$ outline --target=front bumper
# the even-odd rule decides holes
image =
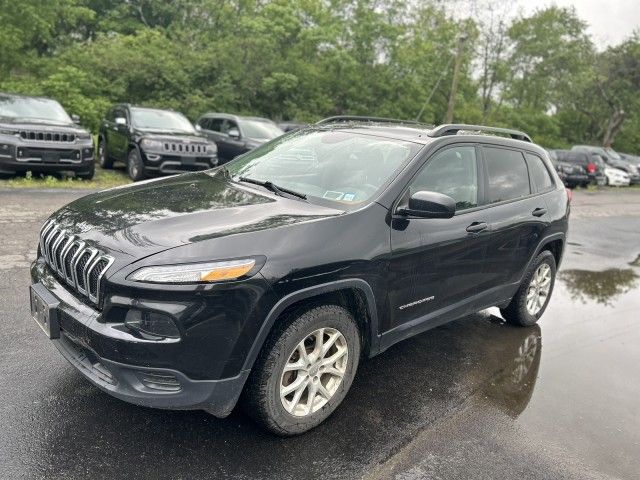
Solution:
[[[167,339],[159,341],[151,341],[134,336],[118,323],[105,323],[101,318],[103,313],[85,303],[58,281],[43,262],[35,261],[31,269],[32,281],[48,291],[59,303],[57,309],[60,331],[59,338],[51,340],[63,356],[88,380],[102,390],[117,398],[138,405],[157,408],[184,410],[204,410],[219,418],[229,414],[237,402],[249,372],[241,369],[235,376],[213,379],[193,378],[178,369],[159,365],[159,360],[169,361],[177,355],[184,357],[197,357],[196,353],[185,349],[184,340]]]
[[[124,401],[141,406],[168,409],[204,410],[213,415],[221,418],[227,416],[233,409],[241,392],[249,372],[244,372],[233,378],[217,380],[192,380],[177,370],[152,368],[123,364],[102,358],[73,338],[65,331],[61,329],[60,338],[52,341],[63,356],[86,378],[97,387],[109,394]]]
[[[163,152],[143,151],[143,158],[146,170],[151,173],[168,174],[175,174],[187,172],[204,170],[212,168],[218,165],[218,159],[216,155],[202,156],[186,156],[168,155]]]
[[[63,144],[52,142],[27,143],[23,142],[6,142],[0,139],[0,173],[14,173],[31,171],[35,172],[86,171],[94,160],[94,151],[92,143],[80,144]]]

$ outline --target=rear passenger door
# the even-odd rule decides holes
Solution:
[[[540,171],[536,159],[526,160],[524,151],[500,146],[484,145],[482,148],[485,183],[485,193],[486,213],[490,228],[490,236],[486,253],[485,269],[493,287],[499,287],[519,281],[524,270],[535,250],[548,223],[549,217],[543,191],[554,188],[554,184],[543,163],[544,171]]]

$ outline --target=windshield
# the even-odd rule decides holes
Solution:
[[[227,166],[235,180],[240,180],[240,177],[263,181],[269,181],[279,186],[313,197],[324,199],[348,205],[354,205],[367,201],[399,171],[419,150],[422,146],[411,142],[340,131],[315,131],[311,130],[297,133],[269,143],[231,162]]]
[[[622,157],[615,151],[611,148],[605,148],[606,153],[612,158],[616,159],[617,160],[622,160]]]
[[[167,130],[172,130],[190,133],[195,133],[195,129],[189,120],[183,115],[177,112],[161,110],[133,107],[135,108],[131,108],[132,122],[133,126],[142,129]]]
[[[248,138],[270,140],[276,138],[284,134],[284,131],[274,124],[269,122],[254,120],[242,120],[241,125],[244,135]]]
[[[0,116],[15,118],[22,118],[48,120],[63,123],[72,123],[71,119],[60,104],[54,100],[39,98],[19,97],[0,95]]]

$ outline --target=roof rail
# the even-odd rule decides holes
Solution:
[[[461,124],[444,124],[439,126],[438,126],[431,130],[428,135],[431,137],[439,137],[449,135],[455,135],[460,131],[476,131],[492,133],[500,133],[508,135],[512,138],[532,143],[531,137],[525,133],[517,130],[495,127],[477,125]]]
[[[394,123],[409,124],[416,125],[421,123],[409,120],[404,120],[381,117],[361,116],[341,115],[339,116],[334,116],[322,119],[315,124],[318,125],[333,123],[355,121],[365,122],[386,123]]]

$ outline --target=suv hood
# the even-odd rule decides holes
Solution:
[[[87,130],[73,123],[59,122],[42,119],[16,118],[10,117],[0,117],[0,128],[5,128],[11,130],[46,130],[50,129],[57,132],[76,133],[88,133]]]
[[[173,141],[177,140],[184,141],[200,142],[200,143],[209,141],[204,135],[192,134],[167,130],[168,131],[162,131],[154,130],[152,131],[135,129],[135,133],[141,137],[160,140],[164,140]]]
[[[86,196],[71,203],[54,214],[52,218],[65,229],[118,258],[118,253],[140,259],[167,249],[224,236],[243,234],[339,215],[343,211],[315,205],[301,201],[260,193],[260,188],[234,182],[227,178],[222,169],[186,174],[143,182],[124,187],[119,187]]]

